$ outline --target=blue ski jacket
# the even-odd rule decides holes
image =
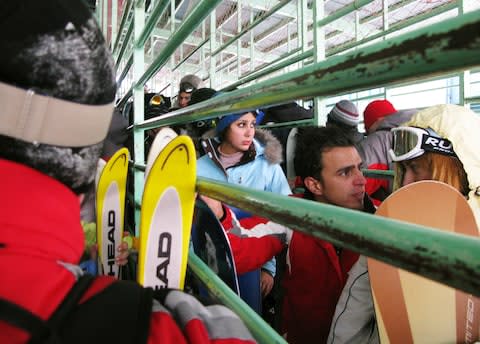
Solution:
[[[230,167],[225,170],[221,165],[218,158],[218,146],[220,142],[217,138],[213,138],[202,141],[202,145],[205,149],[207,154],[201,157],[197,162],[197,176],[204,177],[256,189],[287,195],[292,194],[284,173],[280,165],[282,161],[282,147],[278,140],[268,131],[257,129],[252,149],[246,152],[239,164]]]
[[[197,161],[197,176],[203,177],[239,185],[254,189],[272,192],[287,195],[292,193],[284,173],[280,165],[282,161],[282,147],[280,143],[269,131],[256,129],[255,137],[250,150],[246,152],[238,164],[226,169],[223,168],[219,161],[218,147],[220,143],[219,138],[210,138],[202,141],[202,146],[207,153]],[[275,261],[271,260],[262,267],[274,276],[276,272]]]

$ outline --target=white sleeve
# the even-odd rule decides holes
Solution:
[[[332,323],[327,343],[334,344],[358,343],[360,344],[367,343],[371,344],[379,342],[378,332],[376,324],[373,301],[370,286],[367,263],[367,258],[361,255],[359,259],[350,270],[348,279],[337,304]]]

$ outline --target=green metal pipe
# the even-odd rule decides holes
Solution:
[[[270,64],[267,68],[264,68],[255,72],[250,73],[246,76],[236,82],[224,88],[222,91],[228,91],[232,90],[241,85],[247,83],[256,79],[274,72],[305,59],[313,56],[313,48],[307,51],[296,55],[282,61],[277,64],[273,65],[275,61]]]
[[[179,68],[182,64],[186,61],[196,52],[211,39],[208,37],[197,46],[180,61],[177,65],[172,68],[172,72]]]
[[[267,192],[255,190],[198,177],[197,184],[197,191],[208,196],[258,215],[266,217],[276,222],[360,253],[464,291],[480,297],[480,238],[462,235],[417,225],[329,205],[297,198],[292,198]]]
[[[130,160],[130,164],[134,166],[132,167],[137,170],[145,172],[146,168],[146,165],[144,164],[138,163],[131,161]]]
[[[477,10],[391,39],[373,44],[360,50],[334,57],[256,84],[227,93],[198,104],[166,114],[162,118],[149,120],[137,126],[146,129],[175,123],[179,124],[209,118],[214,118],[225,114],[242,112],[266,106],[280,104],[299,99],[306,99],[316,96],[329,96],[345,93],[352,90],[360,90],[388,85],[447,73],[480,65],[480,11]]]
[[[466,97],[465,100],[466,102],[471,103],[476,103],[480,102],[480,96],[476,96],[472,97]]]
[[[120,49],[118,56],[117,55],[115,66],[117,70],[118,68],[118,67],[125,52],[128,45],[128,43],[133,32],[134,25],[133,20],[130,26],[129,26],[124,38],[123,43]]]
[[[298,52],[300,52],[303,50],[302,49],[298,47],[294,49],[293,49],[290,51],[283,54],[267,64],[272,65],[282,61],[294,55]],[[243,74],[242,78],[244,78],[265,68],[266,67],[258,67],[257,69],[250,71],[247,72]]]
[[[142,87],[157,71],[161,69],[175,51],[182,43],[194,30],[211,11],[213,11],[217,4],[220,3],[220,0],[201,0],[195,7],[191,13],[178,28],[174,34],[169,38],[161,52],[140,78],[134,87]]]
[[[133,53],[128,60],[125,66],[124,67],[122,72],[119,77],[117,81],[117,85],[120,85],[128,73],[133,63]]]
[[[458,7],[458,1],[454,1],[435,8],[424,14],[413,17],[405,20],[397,24],[390,26],[389,29],[370,36],[364,39],[350,43],[346,43],[340,47],[333,48],[328,51],[326,55],[331,56],[352,48],[369,42],[399,30],[417,23],[439,15],[447,11],[449,11]]]
[[[312,119],[306,119],[293,121],[276,123],[272,124],[265,125],[261,125],[258,127],[269,129],[273,128],[288,127],[290,128],[303,126],[314,125],[313,121],[313,117]]]
[[[379,170],[363,169],[362,171],[364,175],[364,176],[369,177],[375,178],[376,177],[388,177],[390,178],[395,176],[395,172],[392,170]]]
[[[374,1],[375,0],[355,0],[352,3],[342,8],[326,17],[323,18],[317,21],[316,25],[319,27],[324,26],[354,11],[359,9],[359,8],[368,4]]]
[[[274,6],[268,11],[263,14],[263,15],[255,20],[249,25],[242,30],[236,35],[231,38],[224,44],[211,53],[212,57],[217,55],[220,52],[225,49],[242,36],[247,32],[251,30],[266,19],[268,17],[289,3],[292,0],[282,0]]]
[[[116,106],[119,107],[119,108],[124,106],[127,101],[132,97],[133,93],[133,89],[131,88],[121,99],[117,104]]]
[[[113,48],[112,53],[113,55],[117,51],[122,34],[128,19],[129,13],[131,10],[132,0],[127,0],[126,4],[124,6],[124,10],[122,14],[122,17],[120,25],[118,32],[119,33],[116,39]]]
[[[188,266],[209,290],[213,294],[226,306],[235,312],[243,321],[252,334],[259,343],[282,343],[286,344],[287,342],[276,332],[258,315],[242,300],[215,274],[210,269],[202,260],[191,251],[189,253]]]
[[[145,25],[145,26],[138,39],[135,43],[135,48],[139,48],[143,47],[146,41],[152,32],[155,27],[158,20],[162,15],[168,6],[171,0],[162,0],[155,3],[155,6]]]
[[[386,35],[387,34],[413,24],[418,21],[422,21],[457,7],[456,3],[448,3],[446,5],[436,8],[427,14],[415,18],[415,20],[408,20],[408,23],[402,23],[391,28],[391,29],[369,37],[367,39],[343,46],[339,49],[334,49],[327,52],[328,56],[334,55],[338,53],[359,45]],[[248,74],[243,78],[236,82],[224,88],[223,91],[229,91],[234,89],[239,86],[293,64],[313,56],[313,49],[309,49],[301,54],[284,61],[280,64],[263,69],[257,72],[253,72]],[[325,25],[352,11],[373,1],[374,0],[363,0],[358,3],[354,3],[317,22],[317,26]],[[277,62],[273,61],[272,64]]]

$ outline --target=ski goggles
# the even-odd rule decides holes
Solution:
[[[180,92],[192,93],[196,88],[195,86],[188,82],[182,82],[180,85]]]
[[[430,128],[426,129],[414,127],[398,127],[392,129],[393,141],[392,147],[389,151],[390,157],[396,162],[412,159],[420,156],[427,152],[432,152],[454,157],[456,157],[452,144],[448,139],[442,138],[434,131]]]
[[[156,106],[157,106],[161,105],[165,103],[165,100],[162,95],[158,94],[156,94],[150,98],[149,105]]]

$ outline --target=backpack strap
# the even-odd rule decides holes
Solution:
[[[28,310],[9,301],[4,299],[0,298],[0,320],[5,322],[13,326],[21,329],[29,333],[38,333],[44,335],[49,331],[45,321],[34,314]]]
[[[49,327],[53,329],[61,327],[63,322],[67,316],[76,307],[79,302],[81,298],[88,289],[92,283],[94,278],[93,276],[88,274],[83,274],[79,279],[74,285],[64,299],[60,305],[57,309],[47,321]]]
[[[74,285],[55,312],[53,314],[47,322],[28,310],[5,299],[0,299],[0,319],[31,334],[29,343],[58,342],[55,331],[69,312],[71,312],[76,304],[87,289],[92,281],[93,277],[89,275],[83,275]]]
[[[153,290],[149,288],[144,288],[132,281],[118,281],[106,285],[102,282],[101,277],[95,279],[90,275],[84,275],[74,285],[52,316],[46,321],[37,316],[28,310],[11,302],[0,298],[0,319],[31,334],[29,344],[48,343],[90,344],[95,343],[146,343],[148,339],[153,300]],[[86,291],[92,290],[94,295],[79,303]]]
[[[153,300],[151,288],[144,288],[132,281],[116,281],[99,291],[77,306],[74,311],[70,313],[58,330],[59,337],[66,343],[73,344],[114,343],[118,344],[125,343],[146,343],[148,338]],[[95,290],[102,277],[98,277],[90,288]]]

